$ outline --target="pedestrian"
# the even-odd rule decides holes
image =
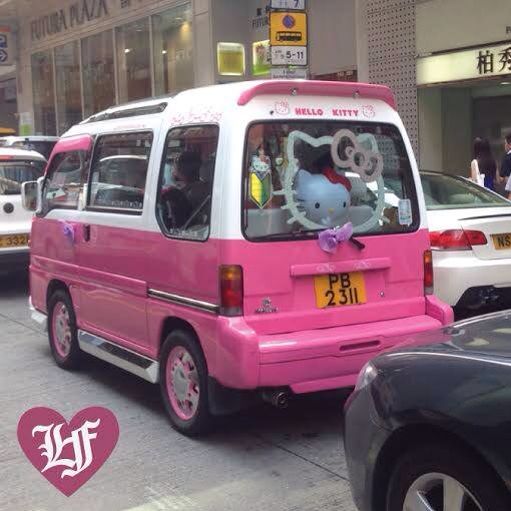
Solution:
[[[477,137],[474,141],[473,148],[474,154],[474,158],[471,163],[471,177],[472,181],[491,190],[495,190],[495,184],[498,179],[496,162],[492,154],[489,142],[488,140]]]
[[[502,161],[500,171],[500,176],[506,180],[506,185],[505,189],[508,195],[507,199],[511,199],[511,132],[504,137],[504,144],[505,154]]]

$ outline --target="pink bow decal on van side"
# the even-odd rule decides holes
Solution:
[[[61,222],[61,226],[62,232],[65,238],[72,244],[74,244],[75,240],[75,224],[73,224],[63,221],[65,222]]]
[[[343,227],[337,227],[330,229],[325,230],[320,233],[318,237],[318,243],[321,249],[326,252],[332,254],[336,252],[339,244],[346,241],[350,240],[353,234],[353,226],[351,222],[347,222]]]

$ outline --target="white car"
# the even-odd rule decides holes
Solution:
[[[32,135],[30,136],[8,136],[0,137],[0,147],[10,147],[36,151],[41,154],[48,160],[52,150],[59,138],[56,136],[46,136]]]
[[[506,308],[511,307],[511,202],[493,192],[481,187],[462,177],[433,172],[423,171],[421,177],[427,210],[433,258],[435,294],[442,300],[459,309],[476,309],[483,306],[495,304]]]
[[[26,181],[33,181],[43,175],[46,159],[39,152],[13,148],[0,147],[0,273],[5,273],[9,271],[28,268],[29,258],[29,248],[28,243],[32,217],[32,213],[23,209],[21,201],[21,184]]]

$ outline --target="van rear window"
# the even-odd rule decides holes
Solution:
[[[247,133],[244,180],[244,200],[243,217],[245,237],[254,240],[280,239],[313,236],[319,231],[351,223],[356,235],[405,232],[416,230],[419,224],[418,206],[411,166],[401,134],[394,125],[371,123],[310,121],[301,122],[259,122],[250,126]]]

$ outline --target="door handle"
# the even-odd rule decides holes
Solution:
[[[90,225],[86,225],[83,225],[83,238],[85,242],[91,241],[90,240],[90,234],[91,230]]]

